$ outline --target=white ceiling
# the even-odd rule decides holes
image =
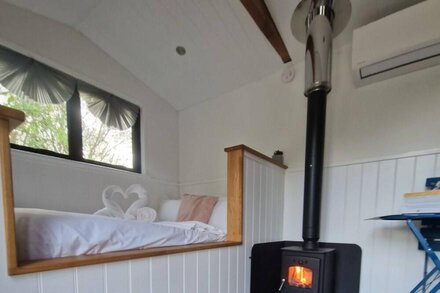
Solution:
[[[78,30],[95,43],[171,104],[179,110],[230,91],[245,84],[262,78],[278,70],[283,66],[281,61],[242,6],[239,0],[77,0],[5,0],[10,3],[61,22]],[[353,11],[350,25],[335,41],[335,47],[339,47],[350,42],[352,29],[423,0],[352,0]],[[304,47],[293,38],[290,32],[290,18],[299,0],[265,0],[295,63],[302,59]],[[175,51],[176,46],[184,46],[187,52],[186,56],[178,56]]]

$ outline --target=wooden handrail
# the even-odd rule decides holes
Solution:
[[[225,148],[226,153],[227,152],[231,152],[236,150],[240,150],[245,151],[260,158],[277,166],[284,169],[288,169],[288,166],[284,165],[284,164],[277,161],[243,144],[242,144],[231,147]]]

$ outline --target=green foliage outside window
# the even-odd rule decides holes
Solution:
[[[21,98],[14,95],[3,88],[0,94],[0,104],[23,111],[26,115],[26,122],[12,132],[10,138],[12,143],[37,149],[48,150],[60,154],[69,155],[69,149],[66,102],[59,104],[44,104],[36,102],[30,99]],[[123,131],[106,126],[89,112],[85,103],[81,100],[82,139],[83,141],[83,158],[86,159],[129,168],[133,168],[132,137],[132,131],[129,129]]]
[[[3,104],[15,109],[23,111],[26,115],[26,122],[21,125],[17,130],[12,132],[10,138],[12,143],[39,149],[44,149],[63,154],[68,154],[67,118],[66,107],[66,103],[58,104],[42,104],[29,99],[19,98],[10,93],[3,93]]]

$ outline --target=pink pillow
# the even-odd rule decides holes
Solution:
[[[179,210],[177,220],[180,221],[199,221],[207,224],[210,218],[214,207],[218,200],[218,197],[208,196],[205,195],[203,196],[184,194],[182,200]]]

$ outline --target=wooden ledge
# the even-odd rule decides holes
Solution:
[[[110,262],[131,260],[141,258],[189,252],[207,249],[219,248],[239,245],[243,242],[226,241],[222,242],[214,242],[179,246],[161,247],[122,251],[99,254],[58,258],[32,261],[20,262],[18,267],[8,269],[9,275],[17,275],[38,272],[81,266],[101,264]]]
[[[25,121],[25,114],[21,111],[0,105],[0,120],[7,120],[9,123],[9,129],[10,131],[15,128],[20,124]]]
[[[230,147],[224,149],[226,153],[227,152],[231,152],[237,150],[242,150],[252,154],[279,167],[284,169],[288,169],[288,166],[285,165],[257,151],[243,144],[239,145],[238,145]]]

